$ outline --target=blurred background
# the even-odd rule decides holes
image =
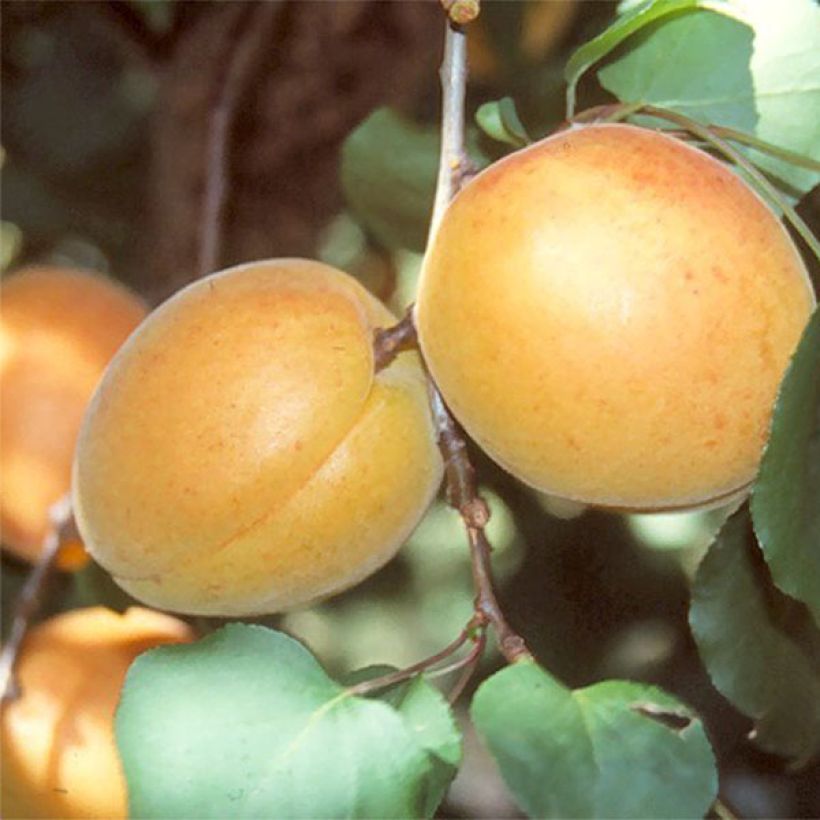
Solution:
[[[156,303],[201,273],[206,260],[213,269],[268,256],[310,256],[343,267],[399,312],[412,301],[420,260],[418,242],[396,242],[359,222],[339,173],[346,139],[375,109],[389,105],[407,121],[434,132],[439,102],[437,70],[442,42],[441,10],[436,2],[82,2],[29,2],[4,2],[2,10],[2,272],[39,262],[78,265],[107,272]],[[689,586],[694,570],[728,511],[630,516],[593,512],[527,490],[477,452],[473,455],[494,516],[490,525],[502,602],[540,661],[566,684],[577,688],[611,676],[658,683],[700,711],[720,761],[723,796],[744,817],[820,816],[820,767],[791,771],[783,759],[756,750],[747,737],[752,725],[715,691],[702,667],[687,626]],[[463,532],[456,515],[438,501],[395,562],[356,590],[313,608],[268,621],[304,639],[333,675],[374,663],[408,664],[440,648],[457,634],[472,612],[470,568]],[[487,100],[512,95],[531,134],[540,137],[563,119],[563,66],[570,51],[606,26],[616,7],[611,2],[484,2],[481,18],[470,30],[470,109]],[[488,756],[468,729],[465,765],[440,812],[443,817],[519,817]],[[54,579],[50,610],[99,601],[123,606],[123,598],[94,569]],[[4,615],[24,574],[24,567],[3,555]],[[818,225],[820,200],[815,189],[799,206],[804,218]],[[501,664],[491,648],[470,688]],[[581,86],[582,107],[607,101],[600,91]],[[429,205],[433,172],[425,167],[419,197]],[[216,179],[224,194],[215,214],[209,196]],[[491,159],[501,150],[476,138],[479,151]],[[214,245],[203,253],[206,231]]]

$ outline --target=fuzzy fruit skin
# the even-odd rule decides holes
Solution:
[[[121,615],[101,607],[69,611],[34,627],[28,634],[15,671],[23,694],[2,709],[2,809],[5,818],[127,818],[126,785],[115,743],[113,718],[127,670],[138,654],[157,645],[191,641],[194,637],[188,626],[175,618],[145,609],[131,608]]]
[[[74,447],[86,406],[111,357],[147,313],[144,302],[114,281],[90,272],[54,267],[30,268],[5,278],[1,286],[2,314],[0,321],[0,443],[3,477],[0,507],[4,545],[16,555],[32,562],[38,557],[48,524],[48,508],[69,490]]]
[[[422,351],[443,396],[465,429],[496,461],[521,480],[549,494],[601,506],[638,510],[695,507],[726,497],[747,485],[755,475],[778,385],[815,302],[804,264],[781,224],[759,198],[719,161],[666,135],[629,125],[576,126],[498,161],[467,185],[449,207],[422,271],[416,317]]]
[[[395,317],[351,277],[324,264],[298,259],[279,259],[236,267],[191,284],[155,311],[116,356],[91,405],[82,430],[75,460],[74,511],[88,549],[124,589],[141,600],[168,610],[209,615],[245,615],[290,609],[352,586],[390,560],[418,522],[438,488],[442,474],[423,373],[416,353],[401,354],[390,366],[374,374],[372,330],[395,323]]]

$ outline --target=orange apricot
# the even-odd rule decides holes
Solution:
[[[35,626],[27,636],[17,663],[16,675],[22,694],[2,709],[2,809],[6,818],[126,818],[128,813],[126,785],[114,737],[113,718],[128,667],[141,652],[161,644],[188,642],[194,637],[188,626],[175,618],[142,608],[132,608],[122,615],[100,607],[67,612]]]
[[[487,453],[519,479],[552,495],[596,505],[639,510],[694,507],[742,492],[755,476],[778,386],[815,301],[804,263],[779,220],[745,183],[716,159],[665,134],[628,125],[577,125],[502,159],[471,181],[450,205],[423,266],[416,315],[421,348],[433,376],[456,417]]]
[[[2,403],[0,429],[3,480],[0,498],[3,544],[16,555],[32,562],[38,556],[48,524],[48,508],[69,491],[74,446],[85,408],[110,358],[147,313],[143,302],[120,285],[96,273],[56,267],[35,267],[11,275],[0,285],[2,304],[0,323],[0,399]]]
[[[77,447],[73,500],[77,524],[89,551],[126,591],[149,604],[174,611],[211,615],[244,615],[292,608],[353,586],[391,558],[417,523],[438,488],[442,473],[422,368],[416,353],[403,353],[386,368],[374,373],[373,331],[396,321],[386,308],[349,276],[324,264],[300,259],[281,259],[242,265],[192,283],[152,313],[114,359],[89,408]]]

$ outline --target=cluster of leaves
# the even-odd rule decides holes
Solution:
[[[131,812],[140,817],[195,816],[372,817],[427,817],[433,815],[461,761],[461,737],[450,710],[439,692],[421,677],[385,691],[377,698],[364,698],[330,679],[302,644],[265,627],[234,624],[193,645],[159,648],[143,655],[131,666],[115,726],[131,794]],[[506,668],[483,683],[473,700],[472,717],[522,806],[533,816],[703,816],[717,791],[716,774],[702,725],[690,710],[652,686],[612,681],[572,692],[536,664],[528,661]],[[347,681],[356,684],[384,670],[363,670]]]

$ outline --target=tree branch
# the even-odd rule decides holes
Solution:
[[[441,0],[442,6],[447,13],[450,21],[457,26],[462,26],[474,20],[479,15],[480,9],[480,0]]]
[[[472,620],[452,642],[436,653],[408,667],[357,684],[348,688],[348,692],[353,695],[362,695],[389,687],[413,677],[446,659],[472,638],[472,633],[474,628]]]
[[[282,7],[280,2],[264,2],[241,9],[235,37],[236,46],[232,49],[227,68],[217,92],[217,97],[211,115],[206,153],[206,181],[203,202],[197,274],[201,276],[214,272],[220,265],[224,227],[224,213],[228,196],[229,178],[228,151],[231,131],[242,95],[250,78],[254,61],[262,46],[268,39],[268,34]]]
[[[485,531],[490,515],[488,506],[479,494],[474,468],[469,458],[466,441],[432,379],[428,376],[431,410],[444,462],[447,501],[460,514],[468,535],[475,591],[474,616],[456,640],[434,655],[407,668],[352,688],[352,692],[359,694],[388,686],[424,671],[451,655],[468,640],[474,640],[473,649],[466,657],[437,672],[443,674],[463,668],[463,672],[450,695],[451,702],[463,691],[478,663],[485,644],[487,626],[493,626],[500,650],[509,663],[533,658],[524,641],[508,624],[495,595],[491,563],[491,546]],[[466,42],[464,33],[448,21],[446,28],[444,55],[440,73],[442,92],[442,120],[441,149],[436,193],[428,240],[428,253],[449,204],[458,191],[471,167],[464,149],[464,115],[467,71],[466,64]],[[399,352],[417,344],[412,305],[402,320],[392,327],[377,330],[374,335],[374,364],[377,371],[387,366]],[[456,4],[444,1],[449,12]]]
[[[464,146],[465,97],[467,74],[466,39],[464,32],[448,23],[446,28],[444,54],[439,73],[442,90],[442,114],[441,145],[436,190],[427,244],[429,250],[448,206],[461,185],[464,172],[469,166]]]
[[[491,561],[491,546],[485,531],[490,515],[488,506],[479,494],[474,468],[469,458],[466,441],[438,391],[431,383],[431,404],[445,466],[447,501],[461,516],[466,529],[470,548],[474,586],[476,591],[475,612],[480,625],[493,625],[500,651],[510,663],[533,658],[523,639],[510,627],[497,600],[494,590]]]
[[[49,513],[50,526],[43,542],[40,557],[30,573],[15,603],[15,609],[9,637],[0,654],[0,698],[4,701],[13,699],[20,694],[14,678],[14,670],[20,650],[32,620],[41,606],[43,590],[53,568],[62,542],[73,525],[70,497],[68,494],[50,508]]]
[[[484,530],[489,520],[489,508],[479,494],[473,465],[470,461],[465,440],[458,426],[449,412],[437,388],[430,380],[431,405],[440,447],[444,458],[448,503],[458,511],[462,518],[468,535],[476,594],[475,612],[480,624],[493,626],[501,652],[509,662],[533,658],[522,638],[509,626],[495,596],[491,563],[491,546]],[[447,23],[444,56],[440,72],[442,91],[442,114],[441,151],[436,195],[428,242],[429,252],[447,207],[461,186],[466,162],[464,146],[464,115],[467,71],[466,62],[466,38],[463,31]]]
[[[374,368],[376,373],[388,366],[400,352],[416,347],[417,341],[416,333],[412,314],[413,306],[411,305],[402,320],[395,325],[387,328],[380,328],[375,331],[373,343],[374,351]]]
[[[448,701],[451,705],[455,703],[463,692],[475,671],[480,661],[486,645],[486,631],[482,630],[478,635],[475,641],[474,646],[469,654],[462,662],[462,673],[448,694]]]

